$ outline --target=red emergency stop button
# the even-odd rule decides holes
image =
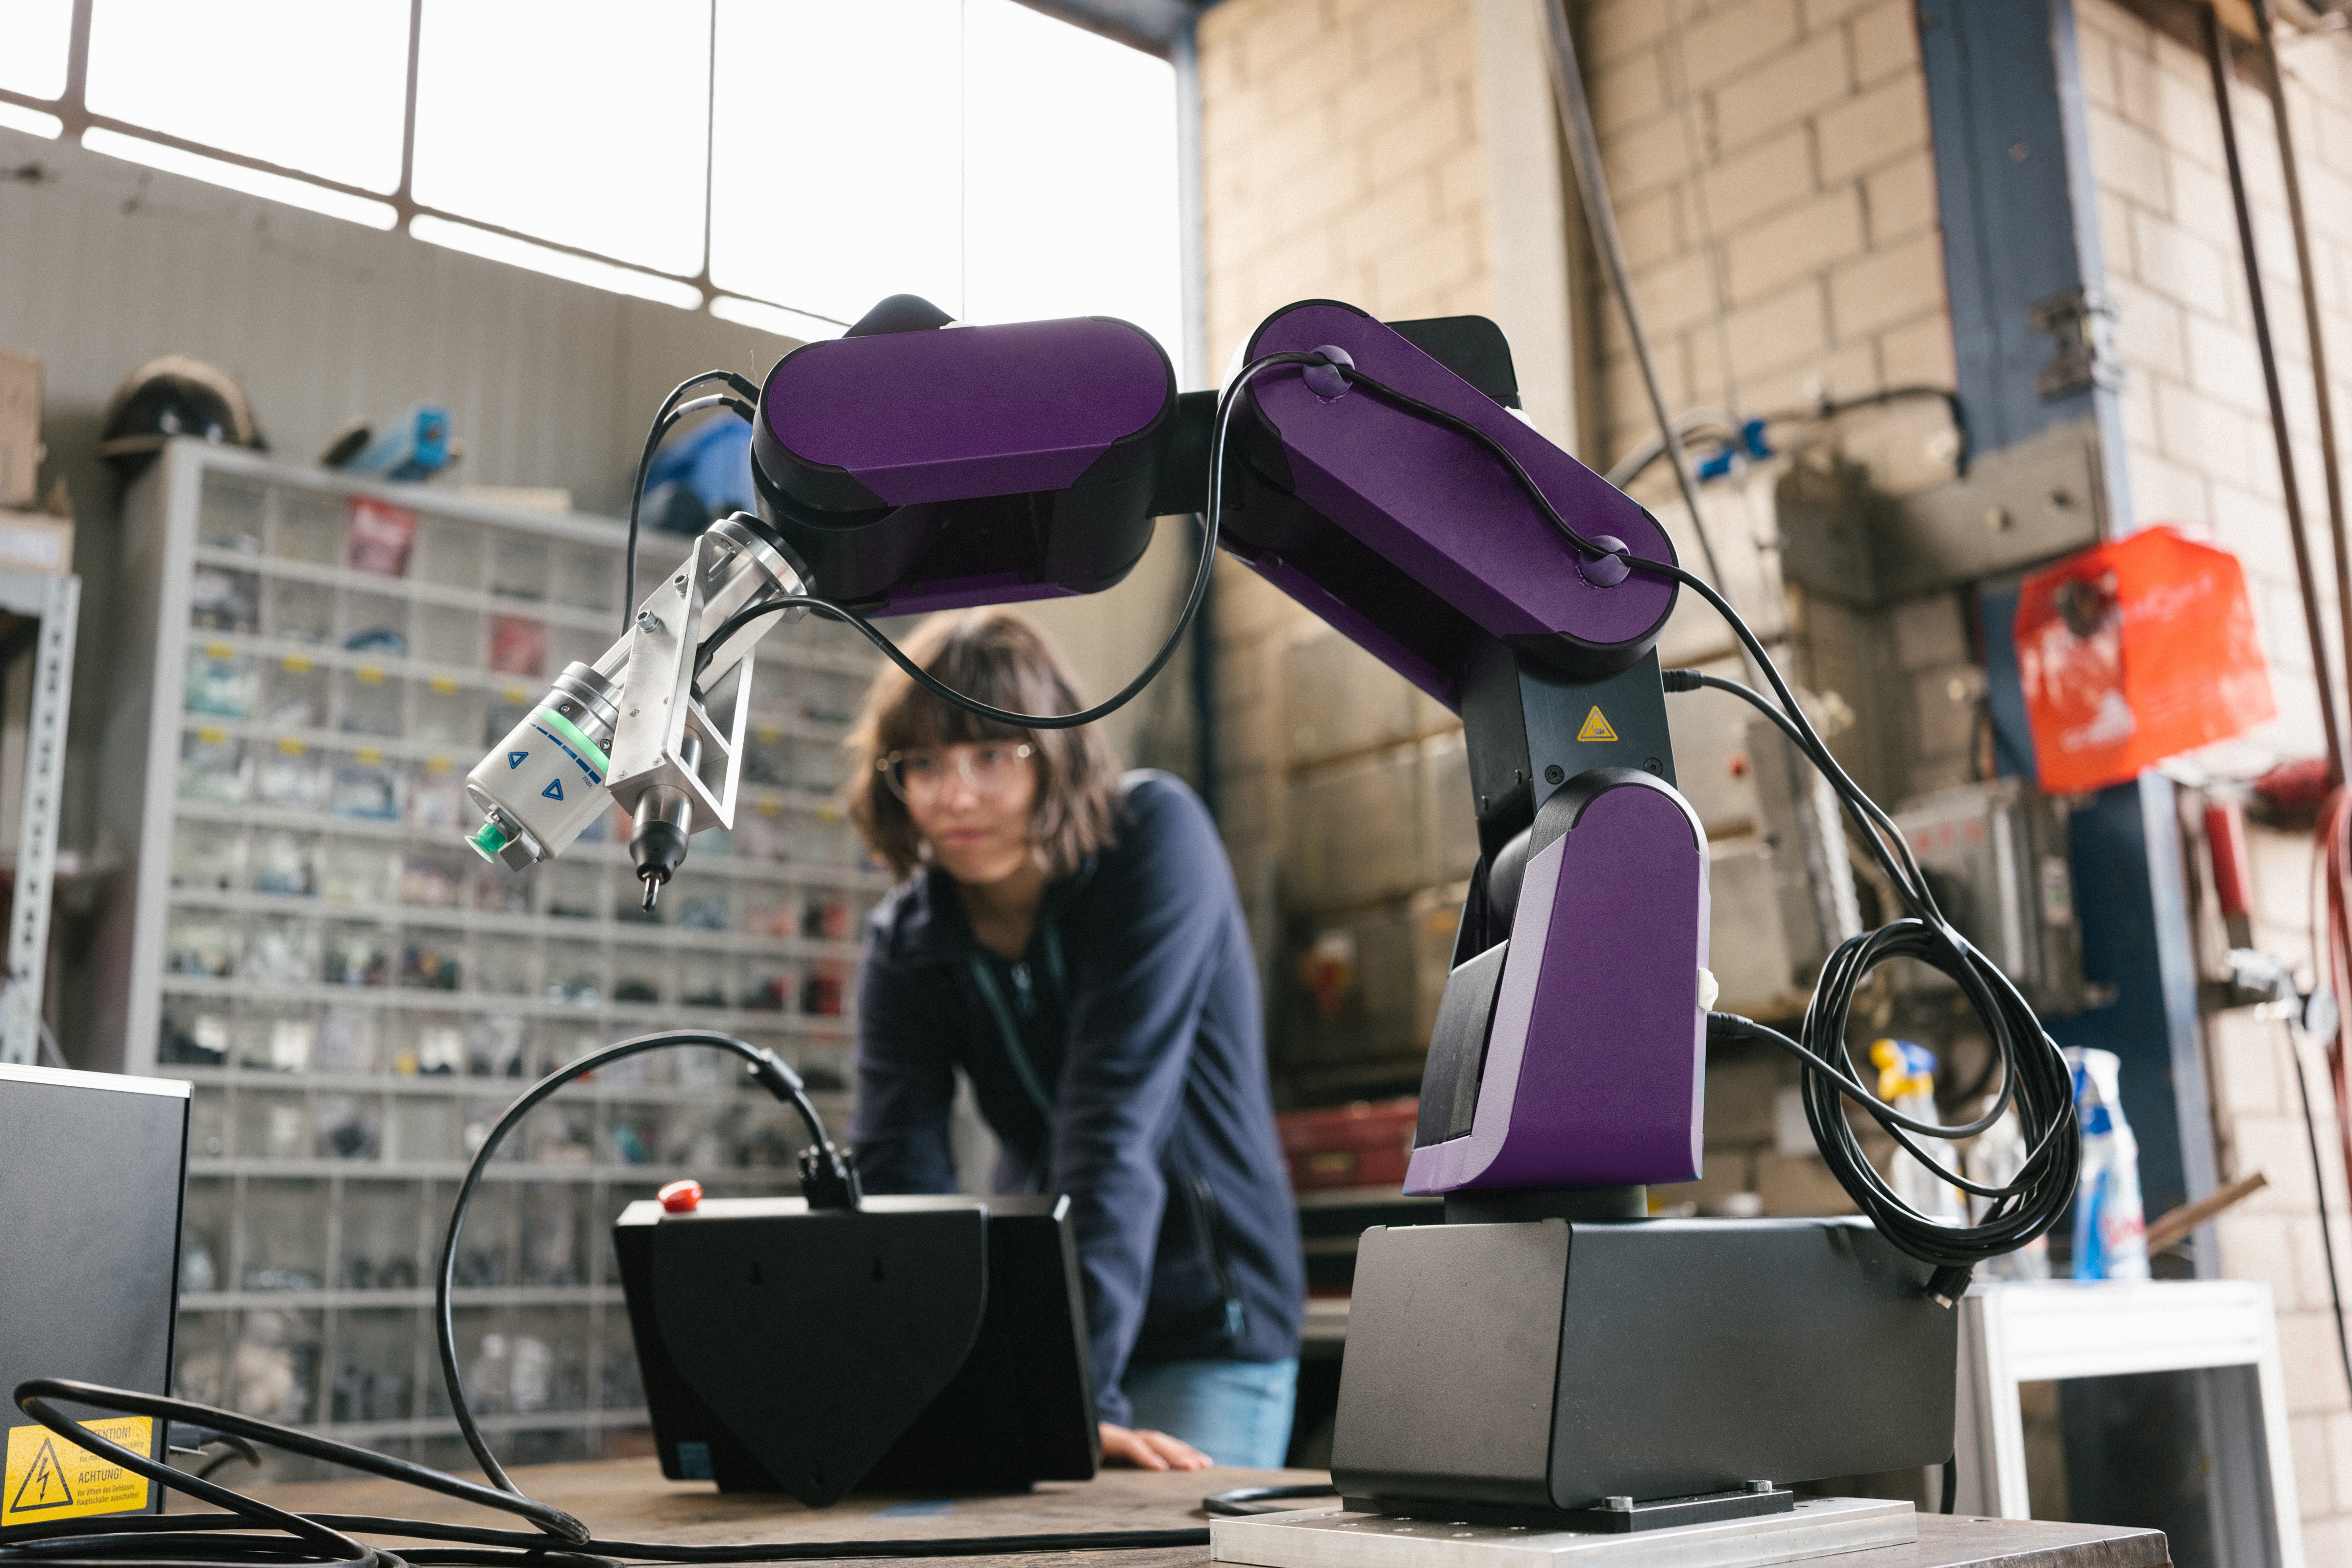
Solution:
[[[666,1211],[674,1214],[690,1213],[698,1208],[703,1195],[703,1191],[698,1181],[688,1178],[673,1182],[658,1188],[657,1198]]]

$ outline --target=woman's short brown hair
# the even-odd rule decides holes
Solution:
[[[846,808],[869,849],[902,879],[924,860],[922,839],[904,805],[877,766],[893,752],[987,741],[1027,742],[1038,779],[1031,839],[1049,880],[1066,877],[1111,840],[1119,766],[1096,726],[1026,731],[986,721],[923,689],[893,663],[885,662],[867,692],[843,747],[850,762],[845,789]],[[1009,610],[988,609],[933,615],[901,646],[914,663],[950,689],[1010,712],[1070,714],[1087,706],[1078,684],[1056,649],[1034,625]]]

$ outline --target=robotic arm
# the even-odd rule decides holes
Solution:
[[[1699,1163],[1707,931],[1705,837],[1676,791],[1654,642],[1675,604],[1676,584],[1578,550],[1481,443],[1413,405],[1486,436],[1601,547],[1671,563],[1669,537],[1642,509],[1515,417],[1508,352],[1492,324],[1472,317],[1388,326],[1347,305],[1311,301],[1279,312],[1259,327],[1245,357],[1289,356],[1235,384],[1220,508],[1224,547],[1465,718],[1484,858],[1454,957],[1409,1187],[1425,1193],[1480,1185],[1613,1187],[1693,1179]],[[698,829],[732,821],[759,610],[798,617],[812,595],[860,614],[896,615],[1099,590],[1123,578],[1150,543],[1154,516],[1204,510],[1217,398],[1179,395],[1166,354],[1139,330],[1105,318],[952,329],[897,301],[846,338],[807,345],[777,363],[761,391],[752,447],[760,511],[716,523],[594,666],[576,665],[467,778],[486,817],[474,847],[519,868],[560,853],[614,801],[632,814],[631,851],[650,907]],[[1525,1053],[1570,1011],[1585,1021],[1567,1052]],[[1376,396],[1332,366],[1388,389]]]
[[[1841,1474],[1941,1460],[1950,1446],[1956,1299],[1974,1262],[2046,1231],[2071,1196],[2078,1151],[2067,1068],[2012,986],[1944,921],[1892,823],[1842,773],[1756,639],[1713,587],[1679,568],[1667,533],[1642,508],[1518,420],[1508,353],[1493,323],[1473,317],[1388,324],[1328,300],[1288,306],[1258,327],[1223,393],[1179,395],[1168,358],[1146,333],[1104,318],[964,328],[902,296],[838,339],[801,347],[771,370],[751,415],[758,510],[715,524],[593,667],[575,664],[467,782],[486,816],[474,847],[518,869],[557,854],[614,801],[633,816],[632,854],[650,907],[698,829],[732,822],[754,647],[768,618],[814,612],[849,621],[940,695],[1019,726],[1089,722],[1140,689],[1176,642],[1122,692],[1084,715],[1003,715],[938,686],[863,618],[1092,592],[1119,582],[1149,546],[1155,516],[1201,511],[1208,536],[1187,619],[1220,544],[1463,718],[1480,845],[1426,1066],[1406,1190],[1446,1195],[1445,1225],[1368,1232],[1360,1253],[1333,1473],[1391,1512],[1496,1505],[1560,1520],[1602,1497],[1669,1498],[1728,1487],[1733,1513],[1788,1509],[1790,1495],[1753,1478]],[[1913,913],[1839,949],[1798,1039],[1712,1010],[1706,837],[1675,784],[1663,698],[1701,678],[1661,671],[1653,647],[1684,586],[1724,613],[1775,689],[1750,693],[1830,780]],[[1711,1037],[1761,1039],[1800,1058],[1815,1136],[1865,1220],[1604,1223],[1644,1216],[1644,1186],[1700,1174],[1705,1052]],[[1979,1122],[1946,1130],[1906,1120],[1856,1080],[1843,1034],[1853,986],[1889,956],[1917,958],[1953,976],[1984,1021],[2006,1066],[2001,1106]],[[1963,1184],[1990,1205],[1974,1226],[1942,1226],[1906,1206],[1853,1142],[1847,1100],[1924,1160],[1916,1137],[1981,1132],[2014,1099],[2033,1153],[2010,1185]],[[1527,1428],[1468,1458],[1428,1412],[1473,1410]],[[1550,1344],[1557,1356],[1551,1400],[1528,1400],[1519,1350]]]

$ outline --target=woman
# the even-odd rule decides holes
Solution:
[[[902,879],[867,920],[859,1005],[855,1149],[866,1191],[896,1194],[956,1191],[949,1128],[959,1068],[1001,1145],[995,1191],[1067,1193],[1072,1202],[1105,1459],[1152,1468],[1281,1465],[1288,1441],[1305,1288],[1296,1219],[1270,1106],[1254,954],[1219,837],[1199,798],[1171,775],[1141,770],[1124,776],[1093,729],[1016,731],[988,723],[923,691],[886,664],[851,733],[850,808],[869,848]],[[1039,632],[1013,614],[991,610],[932,617],[906,646],[914,662],[951,689],[1014,713],[1068,713],[1084,707],[1074,679]]]

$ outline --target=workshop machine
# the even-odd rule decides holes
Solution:
[[[1731,609],[1680,567],[1660,522],[1520,419],[1509,354],[1499,330],[1479,317],[1388,323],[1329,300],[1289,305],[1257,327],[1223,393],[1180,394],[1167,355],[1146,332],[1104,317],[967,328],[902,295],[838,339],[800,347],[772,367],[750,415],[759,510],[716,522],[594,664],[575,664],[467,779],[485,818],[473,847],[517,869],[559,855],[616,801],[635,821],[630,847],[649,909],[698,831],[733,822],[754,647],[775,617],[889,616],[1092,592],[1119,582],[1166,515],[1202,511],[1212,539],[1463,718],[1480,846],[1428,1059],[1406,1190],[1444,1195],[1444,1224],[1368,1232],[1358,1264],[1331,1469],[1349,1514],[1621,1532],[1792,1513],[1791,1481],[1938,1464],[1952,1453],[1957,1298],[1971,1262],[2046,1229],[2073,1178],[2072,1108],[2053,1047],[1997,973],[1926,907],[1841,949],[1803,1045],[1709,1009],[1707,838],[1676,785],[1664,697],[1698,682],[1662,669],[1653,646],[1685,585]],[[1844,1100],[1868,1099],[1840,1068],[1844,998],[1871,965],[1898,952],[1946,970],[1994,1027],[2036,1152],[1984,1228],[1938,1231],[1888,1206],[1846,1128]],[[1805,1058],[1816,1134],[1868,1218],[1748,1220],[1647,1219],[1645,1186],[1700,1175],[1705,1053],[1710,1033],[1766,1035]],[[674,1344],[706,1331],[689,1292],[645,1300],[632,1280],[635,1321]],[[1750,637],[1785,711],[1776,720],[1823,773],[1843,780]],[[853,1184],[793,1212],[802,1225],[858,1205]],[[720,1215],[644,1214],[639,1226],[712,1225]],[[1846,783],[1841,796],[1866,837],[1873,806]],[[1905,1145],[1918,1128],[1864,1106]]]

